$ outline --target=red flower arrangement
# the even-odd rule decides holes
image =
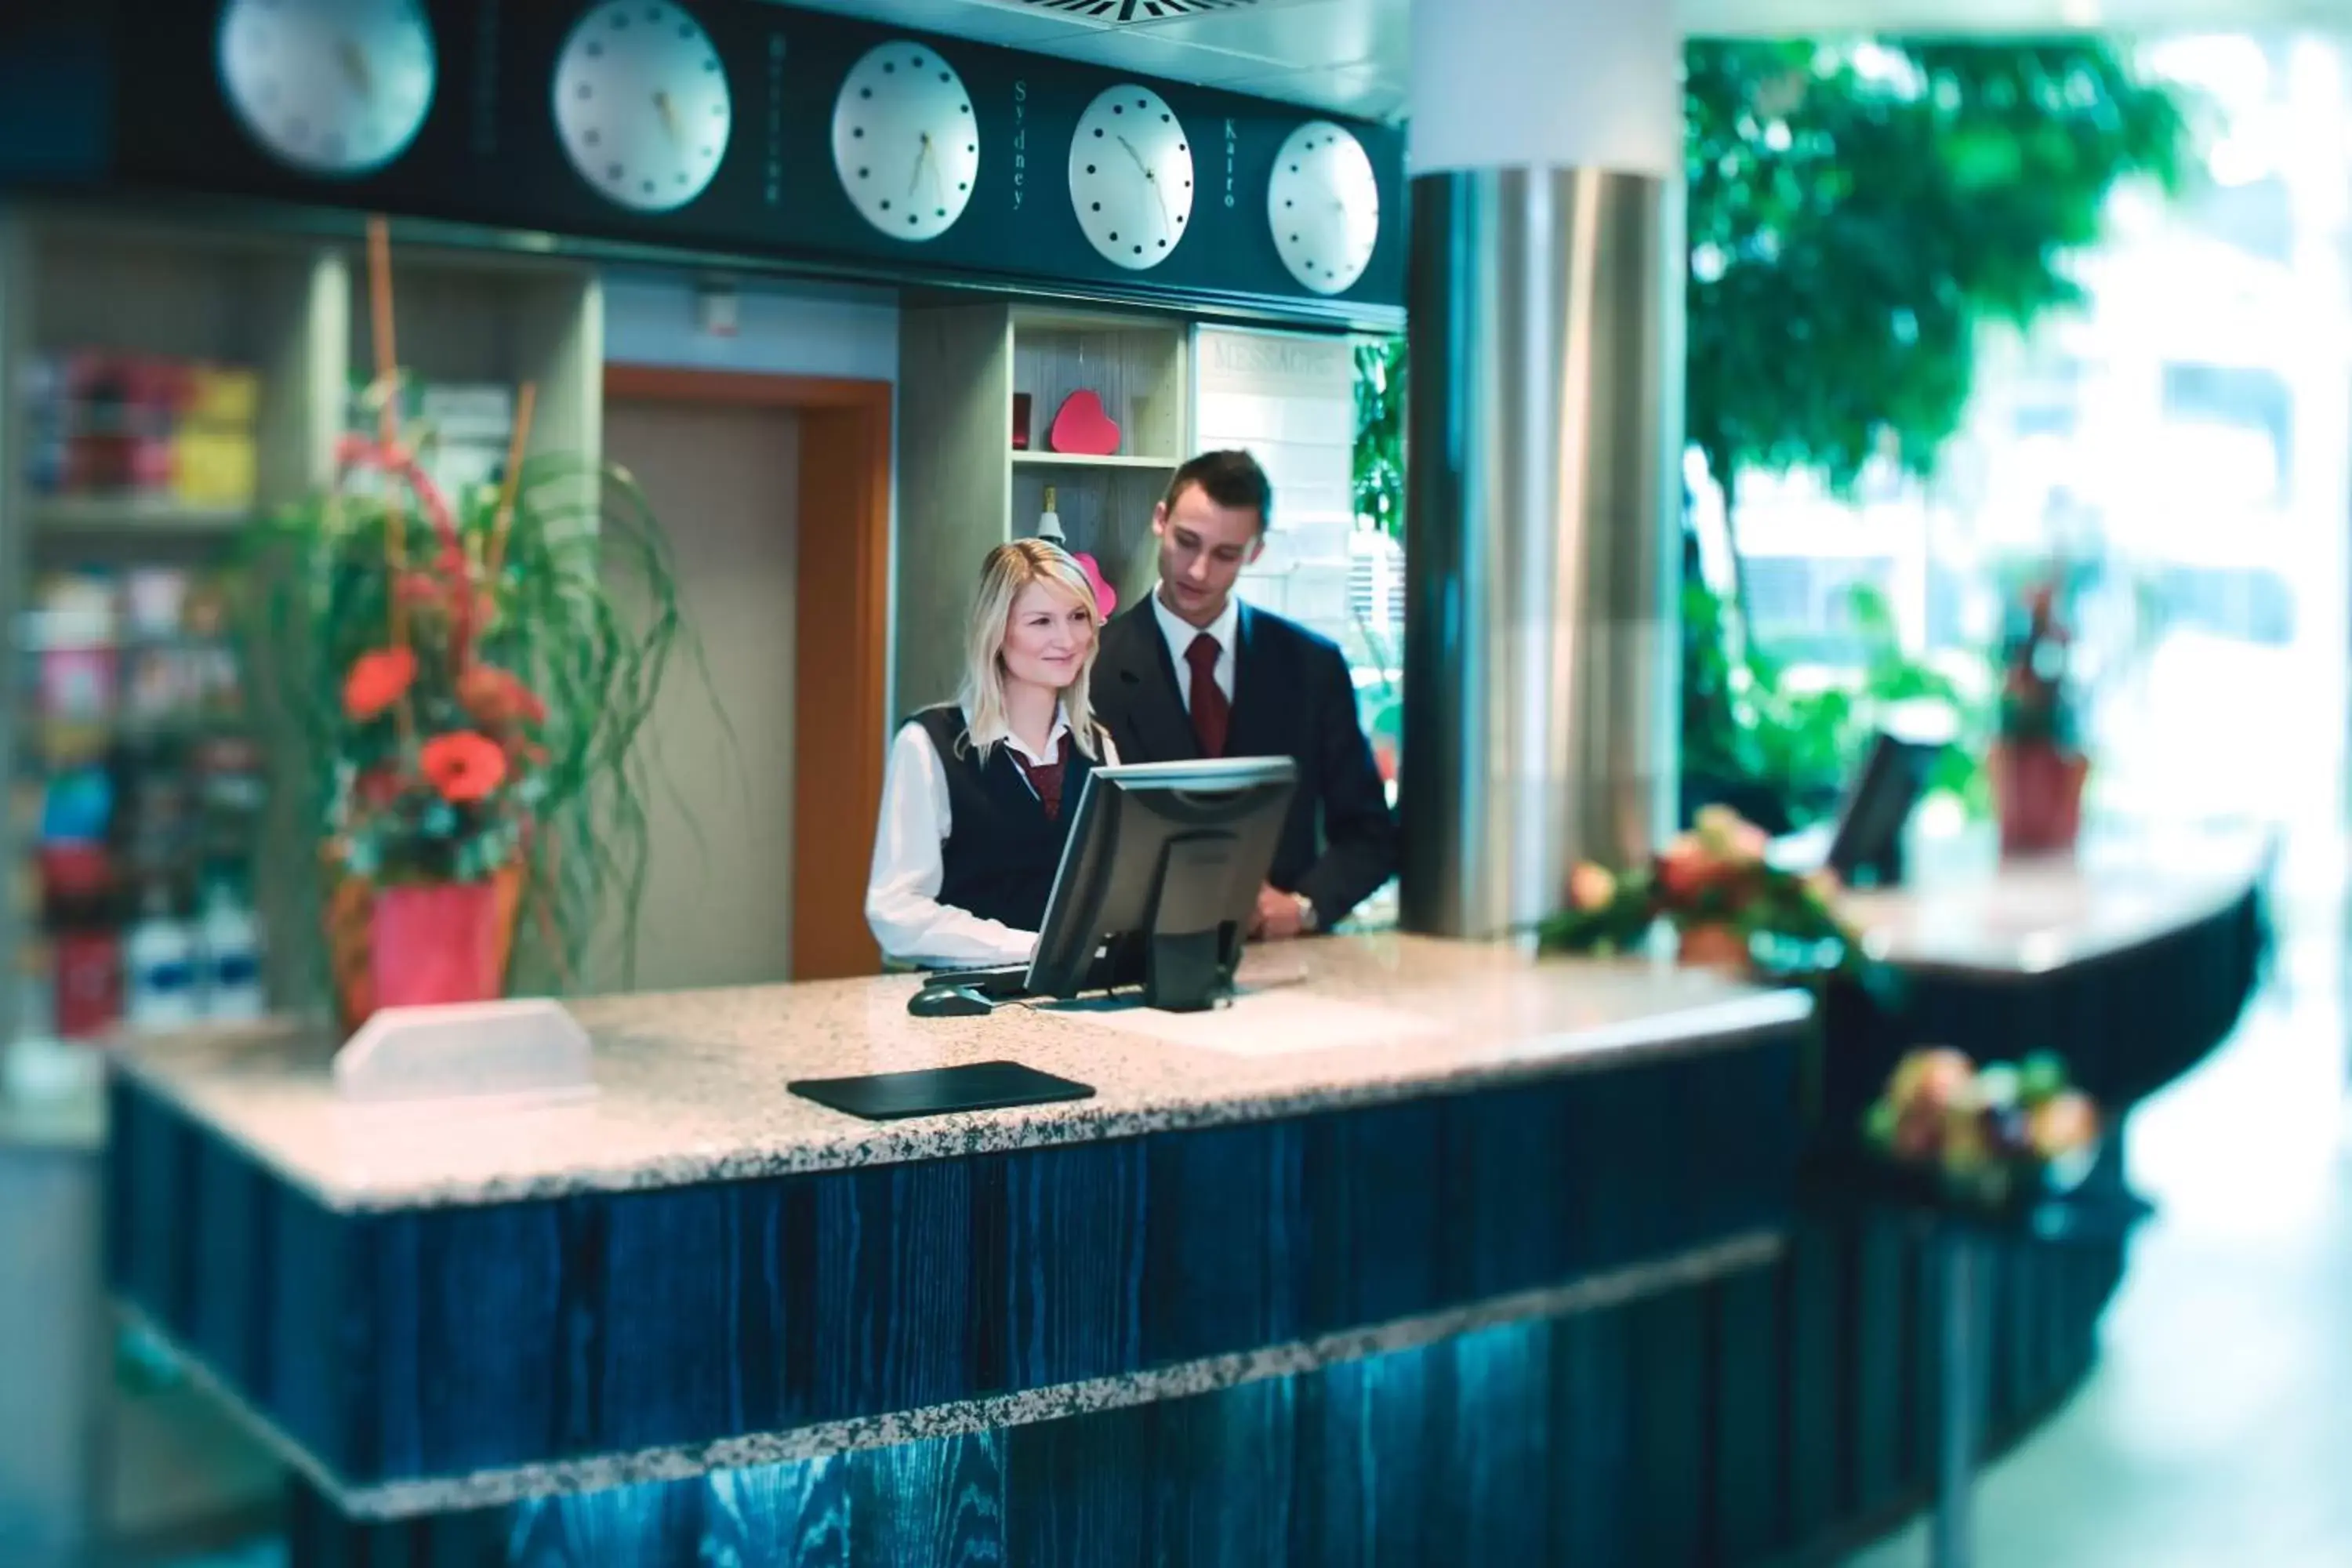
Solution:
[[[1570,878],[1567,907],[1538,925],[1538,944],[1549,951],[1604,953],[1637,951],[1663,921],[1675,931],[1683,962],[1746,969],[1759,964],[1777,969],[1861,971],[1864,963],[1859,942],[1833,910],[1836,880],[1824,871],[1804,877],[1768,863],[1766,835],[1726,806],[1712,806],[1699,812],[1695,830],[1678,835],[1643,865],[1619,873],[1590,862],[1578,866]]]
[[[502,993],[517,939],[529,939],[524,973],[535,983],[573,984],[594,961],[618,911],[623,986],[648,847],[649,716],[674,649],[699,672],[657,518],[630,477],[590,455],[525,451],[532,432],[533,387],[521,385],[501,483],[444,496],[415,456],[431,433],[401,427],[402,375],[394,354],[388,226],[369,220],[368,270],[374,343],[373,432],[341,443],[333,484],[301,505],[257,519],[246,535],[244,626],[288,766],[321,835],[323,912],[340,1012],[353,1027],[378,1005],[484,999]]]

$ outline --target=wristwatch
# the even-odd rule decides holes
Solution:
[[[1315,933],[1320,931],[1319,919],[1312,900],[1303,894],[1293,894],[1300,919],[1302,933]]]

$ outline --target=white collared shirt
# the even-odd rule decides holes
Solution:
[[[1005,965],[1025,962],[1034,954],[1037,935],[941,902],[944,843],[952,828],[947,773],[936,747],[921,724],[909,722],[898,731],[888,754],[865,910],[870,928],[884,952],[894,959],[930,967]],[[1034,752],[1008,731],[994,738],[1035,766],[1057,761],[1061,740],[1069,729],[1066,715],[1058,710],[1043,754]],[[1108,737],[1097,730],[1101,766],[1118,761]],[[1063,810],[1076,812],[1077,795],[1066,793]]]
[[[1219,648],[1212,677],[1230,704],[1234,696],[1239,598],[1230,593],[1220,615],[1205,627],[1195,627],[1171,610],[1156,589],[1150,598],[1155,617],[1169,648],[1181,701],[1189,715],[1191,700],[1191,678],[1187,654],[1196,637],[1204,633],[1216,639]]]

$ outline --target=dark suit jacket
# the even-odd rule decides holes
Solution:
[[[1353,685],[1342,654],[1335,643],[1278,616],[1243,604],[1238,615],[1234,700],[1225,750],[1228,757],[1289,755],[1298,766],[1297,786],[1268,879],[1277,888],[1307,896],[1323,924],[1336,923],[1393,874],[1397,857],[1395,826],[1370,749],[1360,727]],[[1105,626],[1091,687],[1095,714],[1110,731],[1124,763],[1199,760],[1202,753],[1179,684],[1179,674],[1148,597]]]

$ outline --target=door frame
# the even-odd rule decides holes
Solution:
[[[878,817],[887,742],[893,385],[890,382],[608,363],[604,375],[604,401],[785,410],[799,416],[794,624],[795,662],[791,923],[793,980],[878,973],[881,957],[863,916],[873,827]]]

